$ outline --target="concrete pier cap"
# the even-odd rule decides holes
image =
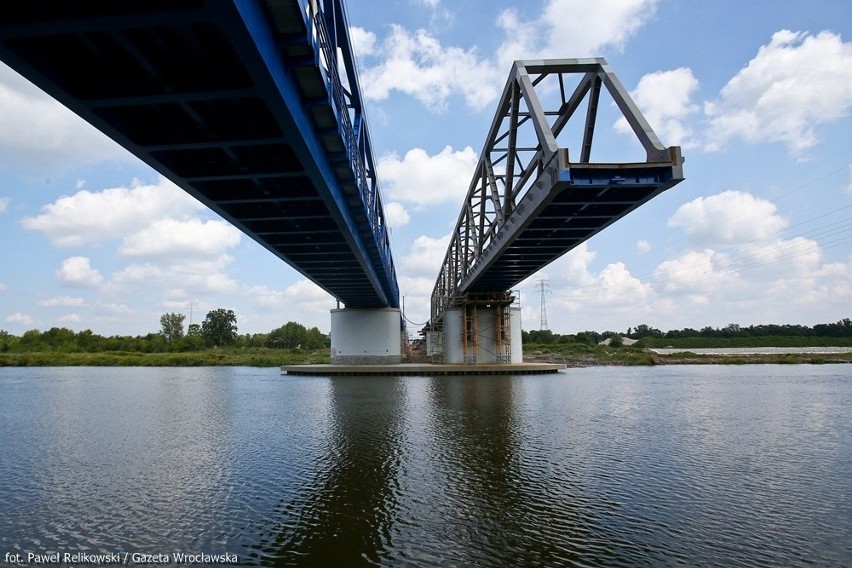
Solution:
[[[373,309],[349,308],[331,309],[331,364],[336,365],[368,365],[397,364],[401,362],[402,327],[401,310],[396,308],[377,308]]]

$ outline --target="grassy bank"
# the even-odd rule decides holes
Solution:
[[[88,353],[54,352],[0,353],[0,367],[5,366],[241,366],[272,367],[297,364],[326,364],[330,362],[329,349],[307,350],[287,350],[260,348],[218,348],[193,352],[173,353],[108,352]],[[668,355],[659,355],[638,347],[611,347],[574,343],[524,345],[524,360],[528,362],[562,363],[570,367],[625,365],[715,364],[803,364],[852,363],[852,353],[838,354],[718,355],[701,355],[687,352]]]
[[[285,350],[260,348],[244,349],[218,348],[192,352],[165,353],[113,352],[83,353],[58,352],[0,353],[0,366],[247,366],[266,367],[293,364],[305,364],[330,363],[329,349],[311,350]]]

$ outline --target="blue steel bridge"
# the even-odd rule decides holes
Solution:
[[[181,187],[350,308],[399,307],[399,292],[345,12],[341,0],[95,0],[67,2],[30,0],[5,6],[0,11],[0,59]]]
[[[399,308],[399,292],[343,0],[93,0],[74,2],[29,0],[0,10],[0,59],[181,187],[350,308]],[[433,293],[430,327],[440,329],[445,310],[483,300],[511,301],[507,290],[683,178],[681,150],[662,145],[603,58],[515,62],[508,79]],[[608,93],[644,150],[644,159],[630,162],[592,162],[592,149],[601,92]],[[578,133],[576,146],[563,142],[572,127]],[[540,93],[546,93],[556,102],[546,103]]]

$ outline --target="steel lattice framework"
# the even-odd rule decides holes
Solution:
[[[447,308],[464,304],[469,294],[501,294],[645,202],[684,179],[680,147],[664,147],[603,58],[515,61],[478,163],[432,295],[431,324],[438,325]],[[644,149],[645,162],[591,163],[592,147],[601,94],[604,87]],[[568,148],[559,146],[560,137],[572,128],[580,142],[578,159],[572,162]],[[571,120],[586,101],[585,121]],[[539,90],[554,101],[553,108],[545,108]]]

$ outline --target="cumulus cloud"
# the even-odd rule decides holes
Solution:
[[[646,240],[642,239],[636,242],[636,249],[639,254],[644,254],[652,250],[652,246],[650,242]]]
[[[385,58],[375,65],[364,68],[361,73],[361,82],[366,98],[374,100],[386,100],[392,91],[399,91],[415,98],[432,111],[439,112],[445,109],[448,99],[454,95],[462,96],[468,105],[476,109],[484,109],[498,96],[500,82],[499,78],[504,72],[499,72],[489,63],[480,59],[475,49],[466,50],[458,47],[443,47],[439,40],[422,29],[412,32],[398,25],[392,25],[390,34],[381,44],[380,48],[371,45],[371,38],[361,35],[359,41],[366,54],[381,53]]]
[[[852,43],[843,42],[840,35],[825,31],[815,35],[787,30],[775,32],[768,44],[761,47],[755,57],[729,81],[716,101],[705,103],[705,111],[710,121],[705,147],[711,151],[721,149],[731,138],[742,138],[749,142],[784,142],[793,156],[800,156],[817,142],[815,126],[847,115],[852,104]]]
[[[158,287],[172,290],[172,295],[182,297],[208,293],[212,294],[234,292],[239,288],[238,284],[226,274],[225,269],[233,262],[233,258],[227,255],[222,255],[214,259],[186,259],[179,262],[168,262],[132,264],[113,274],[107,287],[110,292],[116,293],[142,287],[147,289]]]
[[[693,131],[686,121],[692,115],[700,110],[700,106],[692,102],[692,98],[699,85],[690,68],[680,68],[673,70],[656,72],[644,75],[631,95],[652,128],[665,145],[689,145],[693,135]],[[626,120],[622,117],[616,122],[616,129],[624,134],[634,135]]]
[[[568,53],[572,57],[585,57],[596,56],[608,49],[617,52],[622,51],[626,43],[655,13],[658,0],[601,0],[591,4],[582,0],[549,0],[538,19],[524,21],[514,9],[505,10],[498,16],[498,24],[506,34],[506,39],[497,52],[500,68],[507,68],[514,59],[534,59],[552,57],[565,57]]]
[[[673,259],[662,262],[654,272],[654,282],[658,284],[666,294],[685,294],[700,295],[715,292],[723,286],[733,286],[737,278],[736,274],[719,266],[729,264],[729,258],[710,249],[705,249],[700,251],[688,251]]]
[[[410,273],[419,276],[427,276],[436,277],[443,262],[450,240],[450,233],[438,238],[434,238],[423,235],[419,236],[412,245],[410,253],[402,258],[401,265]]]
[[[35,320],[29,315],[21,312],[17,312],[6,317],[6,322],[16,324],[27,326],[31,326],[35,324]]]
[[[362,57],[372,55],[376,53],[377,35],[358,26],[353,26],[349,28],[350,39],[352,44],[353,50],[357,57]]]
[[[62,296],[63,297],[58,297],[41,300],[38,303],[39,306],[46,307],[87,307],[87,302],[82,298],[78,297]]]
[[[240,243],[241,232],[231,225],[222,221],[210,220],[203,222],[199,219],[193,218],[187,220],[163,219],[155,221],[141,230],[125,238],[119,250],[122,255],[130,257],[151,257],[192,258],[202,256],[217,256]]]
[[[296,303],[323,301],[327,310],[327,305],[330,298],[329,294],[310,280],[302,279],[282,290],[276,290],[264,285],[248,287],[248,291],[250,296],[258,306],[279,308]]]
[[[130,187],[111,188],[96,192],[83,189],[70,196],[64,196],[43,207],[40,215],[22,218],[21,224],[25,229],[41,231],[57,246],[74,246],[116,238],[141,230],[159,218],[180,216],[201,208],[201,204],[165,178],[161,178],[156,184],[144,184],[136,180]]]
[[[0,62],[0,169],[14,168],[36,170],[40,172],[60,170],[81,163],[96,163],[114,159],[133,159],[129,153],[85,121],[44,93],[4,64]]]
[[[378,164],[379,175],[389,196],[393,199],[414,204],[419,207],[444,203],[460,204],[466,195],[478,161],[478,157],[469,145],[462,150],[454,151],[451,146],[446,146],[441,152],[433,156],[428,155],[424,149],[416,148],[408,151],[401,160],[396,154],[389,154],[380,158]]]
[[[581,57],[596,56],[605,50],[621,51],[626,43],[655,13],[658,0],[603,0],[591,4],[577,0],[548,0],[538,18],[525,20],[513,9],[501,11],[494,23],[497,29],[503,32],[503,39],[493,58],[482,56],[476,49],[442,45],[440,41],[426,30],[410,31],[398,25],[392,25],[388,36],[380,42],[373,33],[353,27],[353,41],[356,51],[366,62],[361,74],[366,97],[373,100],[385,100],[395,91],[412,96],[433,112],[443,112],[452,96],[461,96],[468,106],[476,110],[488,108],[498,96],[511,63],[516,59],[538,59],[550,57]],[[374,64],[371,58],[380,58]],[[440,16],[446,20],[445,11]],[[575,17],[582,12],[583,18]]]
[[[322,330],[327,330],[329,321],[329,310],[335,306],[335,301],[328,293],[311,281],[302,279],[283,289],[274,289],[265,285],[244,287],[246,296],[252,300],[258,311],[246,314],[247,321],[251,321],[253,325],[262,327],[266,329],[274,329],[289,321],[296,321],[308,327],[315,326]]]
[[[776,213],[777,209],[773,203],[745,192],[729,190],[709,197],[699,197],[681,206],[668,221],[668,226],[682,228],[691,241],[701,246],[744,244],[751,241],[768,237],[787,227],[787,221]]]
[[[384,211],[387,222],[391,228],[399,228],[408,224],[410,220],[410,215],[402,204],[397,202],[392,202],[384,204]]]
[[[82,321],[82,317],[75,313],[71,313],[60,317],[56,319],[57,323],[66,324],[78,323]]]
[[[754,269],[757,278],[765,279],[770,278],[788,278],[792,275],[807,277],[818,271],[823,257],[821,249],[817,241],[803,237],[799,236],[790,239],[777,239],[761,243],[751,243],[738,248],[739,257],[736,262],[740,270],[749,270]]]
[[[103,282],[103,277],[99,271],[90,267],[90,258],[79,256],[75,256],[64,260],[56,273],[57,277],[61,284],[74,287],[93,287],[97,286]]]

